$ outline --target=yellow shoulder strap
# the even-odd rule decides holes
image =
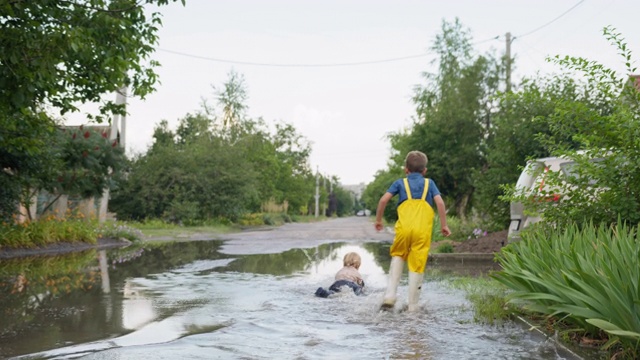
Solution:
[[[410,189],[407,178],[404,178],[403,180],[408,200],[412,200],[412,197]],[[425,177],[425,184],[421,198],[424,201],[426,201],[426,196],[428,192],[429,183],[429,179]]]
[[[425,184],[423,192],[421,199],[424,201],[426,201],[426,196],[428,191],[429,183],[429,179],[427,178],[425,178]]]
[[[406,190],[408,200],[412,200],[412,197],[408,182],[408,178],[404,178],[403,180],[405,188],[405,192]]]

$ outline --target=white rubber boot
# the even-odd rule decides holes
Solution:
[[[423,281],[423,273],[409,272],[408,274],[409,278],[408,291],[408,312],[415,312],[419,310],[419,303],[418,305],[422,285]]]
[[[401,257],[392,257],[390,265],[389,274],[389,278],[386,292],[385,293],[382,306],[384,308],[393,308],[395,304],[397,296],[396,297],[397,290],[403,270],[404,262]]]

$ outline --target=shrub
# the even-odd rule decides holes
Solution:
[[[436,249],[436,253],[452,253],[454,252],[454,248],[452,244],[448,243],[447,243],[439,245]]]
[[[272,217],[268,214],[264,214],[262,215],[263,223],[266,225],[275,225],[275,222]]]
[[[508,245],[496,256],[504,269],[492,275],[495,279],[515,291],[510,298],[512,302],[523,304],[526,309],[549,316],[565,316],[565,321],[592,335],[596,335],[602,330],[609,334],[609,345],[620,344],[633,350],[640,338],[640,312],[636,311],[640,300],[639,284],[640,268],[637,263],[640,256],[640,242],[637,235],[638,229],[622,225],[609,227],[590,224],[581,229],[577,224],[571,224],[561,231],[548,227],[538,227],[522,234],[522,240]]]
[[[242,226],[257,226],[267,224],[267,222],[265,221],[271,221],[271,218],[266,214],[253,213],[251,214],[247,214],[243,215],[239,220],[238,218],[238,224]],[[269,220],[265,220],[267,217]]]

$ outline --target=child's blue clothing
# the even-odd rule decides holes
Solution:
[[[362,286],[361,286],[352,281],[344,280],[338,280],[331,285],[328,290],[324,289],[325,288],[320,287],[316,290],[315,295],[319,297],[326,298],[333,294],[342,291],[339,289],[343,286],[347,286],[354,290],[355,295],[363,295],[364,282]]]
[[[409,173],[407,178],[412,196],[413,199],[420,199],[425,185],[424,176],[420,173]],[[404,184],[403,179],[398,179],[388,188],[387,192],[393,195],[398,195],[398,205],[399,205],[408,199]],[[426,195],[426,200],[435,211],[436,207],[433,198],[441,193],[433,180],[429,179],[428,191]]]

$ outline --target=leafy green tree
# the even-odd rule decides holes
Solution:
[[[222,110],[221,119],[223,127],[228,128],[239,124],[245,118],[247,108],[246,101],[248,97],[244,80],[244,77],[234,71],[231,71],[228,76],[228,80],[223,85],[221,89],[217,89],[214,87],[218,103]]]
[[[434,179],[442,193],[455,201],[453,211],[464,217],[471,205],[471,198],[475,189],[472,174],[485,166],[485,140],[492,125],[494,103],[492,99],[499,90],[498,81],[502,70],[499,61],[489,56],[474,56],[472,52],[471,37],[457,19],[452,23],[443,22],[442,33],[437,36],[432,49],[439,55],[438,70],[436,74],[425,73],[426,84],[417,86],[413,100],[416,106],[416,118],[412,127],[405,133],[396,133],[391,136],[392,147],[398,151],[395,161],[397,166],[402,166],[404,154],[412,150],[422,150],[429,157],[428,176]]]
[[[31,198],[32,191],[43,187],[42,179],[48,176],[46,181],[50,183],[55,180],[55,171],[61,167],[61,160],[56,156],[59,152],[60,134],[53,125],[39,126],[37,117],[4,116],[0,111],[0,194],[0,219],[7,222],[16,212],[17,208],[20,203],[27,205]],[[19,117],[25,120],[20,122]]]
[[[114,191],[111,208],[124,218],[140,219],[149,218],[164,218],[168,220],[189,224],[199,220],[217,218],[237,219],[253,205],[259,204],[259,198],[256,190],[258,182],[251,164],[246,162],[247,150],[241,142],[231,143],[225,138],[212,133],[198,132],[208,120],[202,115],[187,115],[178,126],[183,137],[177,136],[176,143],[165,146],[157,146],[147,154],[138,158],[133,164],[126,183],[120,190]],[[165,139],[163,130],[155,132]]]
[[[32,179],[50,170],[50,140],[56,137],[57,126],[49,111],[56,111],[62,114],[79,110],[76,105],[87,102],[102,102],[100,112],[95,118],[99,121],[104,120],[113,111],[123,112],[123,108],[112,101],[101,101],[102,95],[113,92],[125,85],[130,87],[132,95],[143,97],[152,91],[157,78],[153,68],[159,64],[150,58],[157,40],[158,27],[161,22],[159,13],[146,14],[145,4],[165,5],[175,0],[146,0],[139,2],[132,0],[84,0],[62,1],[45,0],[41,1],[6,1],[0,4],[0,20],[2,27],[0,34],[0,150],[0,186],[7,197],[0,202],[3,217],[11,213],[20,197],[15,197],[33,183]]]
[[[311,151],[311,148],[306,138],[299,134],[293,125],[284,123],[277,123],[273,141],[276,151],[276,159],[279,165],[279,172],[276,184],[275,183],[279,201],[287,201],[290,208],[297,212],[306,207],[313,196],[314,192],[315,180],[310,168],[308,158]]]
[[[575,80],[566,75],[559,76],[543,77],[524,80],[516,91],[502,94],[498,97],[499,109],[493,117],[493,126],[487,141],[487,163],[485,168],[477,170],[474,174],[475,182],[474,205],[486,220],[500,228],[506,227],[510,219],[509,202],[497,200],[505,195],[503,185],[514,185],[528,159],[550,157],[550,151],[541,137],[550,134],[548,119],[556,112],[558,103],[571,99],[578,101],[586,101]]]
[[[393,182],[404,175],[403,168],[396,166],[390,166],[390,168],[386,170],[381,170],[376,173],[373,182],[369,183],[363,192],[362,197],[365,207],[375,213],[380,198],[388,189]],[[392,222],[397,220],[396,202],[390,202],[386,207],[383,216],[387,221]]]
[[[3,115],[25,114],[41,114],[44,110],[41,105],[50,105],[64,113],[78,110],[76,105],[87,101],[102,102],[101,96],[115,91],[124,85],[130,86],[133,95],[144,96],[152,91],[157,77],[153,70],[158,63],[149,59],[157,42],[157,31],[162,19],[159,12],[147,14],[145,4],[165,5],[176,0],[147,0],[140,2],[132,0],[94,0],[46,1],[6,1],[0,8],[0,16],[3,20],[0,38],[0,105]],[[107,115],[116,105],[111,101],[103,101],[102,115]]]
[[[313,181],[310,177],[308,158],[310,150],[308,143],[291,124],[276,123],[274,133],[270,132],[262,119],[252,120],[239,110],[246,109],[246,105],[230,103],[246,99],[246,92],[238,75],[232,74],[228,80],[233,86],[225,85],[226,95],[218,104],[221,109],[236,108],[232,121],[220,125],[221,119],[215,115],[215,109],[205,106],[204,110],[195,114],[188,114],[181,119],[175,132],[169,129],[166,121],[160,122],[154,130],[154,143],[147,153],[138,157],[132,164],[125,183],[112,195],[111,207],[120,217],[137,219],[160,218],[187,224],[214,218],[223,218],[235,221],[248,212],[259,212],[262,204],[273,200],[280,202],[288,201],[289,207],[297,214],[299,210],[306,207],[313,193]],[[234,96],[233,91],[241,92],[243,96]]]
[[[169,147],[174,145],[176,140],[176,135],[173,131],[169,129],[168,122],[165,120],[161,120],[159,124],[154,127],[154,132],[152,136],[154,141],[149,151],[153,151],[156,149],[164,147]]]
[[[578,91],[588,96],[589,102],[569,98],[557,103],[556,111],[548,119],[550,134],[542,138],[554,154],[571,160],[575,163],[565,172],[549,172],[546,181],[550,188],[558,189],[562,196],[559,202],[528,202],[526,194],[514,198],[523,202],[533,211],[543,212],[545,218],[556,224],[591,221],[595,223],[611,224],[620,221],[635,225],[640,222],[640,171],[637,160],[640,156],[638,137],[640,133],[640,95],[637,78],[622,76],[599,63],[582,58],[557,56],[552,60],[569,71],[577,71],[585,78]],[[604,30],[604,35],[618,51],[626,65],[628,74],[633,74],[637,70],[632,65],[632,55],[620,33],[607,26]]]
[[[338,217],[351,216],[354,212],[354,195],[350,192],[339,186],[334,188],[334,194],[336,198],[337,202],[337,208],[336,213]]]

